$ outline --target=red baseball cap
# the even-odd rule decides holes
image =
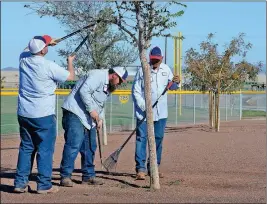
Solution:
[[[46,45],[47,47],[49,44],[52,40],[52,38],[48,35],[44,35],[43,38],[45,39]]]

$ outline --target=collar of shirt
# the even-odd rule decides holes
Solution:
[[[44,58],[44,56],[39,55],[35,55],[31,54],[31,57],[38,58]]]
[[[152,65],[150,66],[151,72],[156,73],[160,70],[158,69],[164,69],[161,67],[161,63],[159,67],[157,70],[154,70]]]

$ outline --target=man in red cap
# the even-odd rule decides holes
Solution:
[[[65,69],[53,62],[44,58],[44,57],[48,52],[48,45],[56,45],[55,41],[48,35],[43,36],[36,36],[30,40],[28,46],[20,56],[19,61],[19,69],[20,79],[19,84],[18,107],[17,111],[20,133],[21,143],[20,143],[16,174],[14,184],[14,192],[19,193],[25,193],[28,189],[28,179],[31,169],[31,156],[35,150],[37,153],[37,166],[38,170],[37,181],[37,193],[42,194],[58,192],[58,188],[54,187],[51,182],[53,157],[56,135],[55,97],[54,92],[57,86],[56,82],[64,82],[68,80],[74,80],[75,73],[73,67],[73,61],[76,56],[68,56],[68,70]]]
[[[162,93],[170,81],[174,82],[170,89],[171,90],[177,89],[180,82],[180,79],[178,75],[174,76],[170,68],[166,64],[162,63],[163,57],[161,49],[159,47],[155,47],[151,49],[149,56],[151,68],[151,88],[152,104],[154,104],[158,98]],[[168,114],[167,94],[164,94],[153,109],[154,130],[156,145],[157,158],[157,162],[158,166],[161,164],[162,145]],[[146,166],[146,157],[147,135],[147,125],[145,120],[137,129],[136,134],[136,148],[135,152],[136,172],[137,173],[136,180],[144,180],[147,172],[149,175],[149,160]],[[133,85],[132,90],[132,94],[133,100],[135,107],[135,112],[137,119],[137,125],[145,117],[144,78],[142,70],[143,69],[139,69],[136,74]],[[163,174],[159,172],[159,175],[162,179]]]

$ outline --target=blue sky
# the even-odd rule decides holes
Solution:
[[[187,6],[184,16],[178,19],[178,27],[171,30],[173,34],[178,33],[180,30],[186,39],[183,42],[183,56],[185,51],[192,47],[197,48],[200,42],[203,41],[210,32],[216,33],[216,41],[222,45],[230,41],[232,37],[236,36],[241,32],[246,33],[246,40],[253,44],[252,50],[247,54],[247,59],[251,62],[263,61],[266,65],[266,2],[191,2],[186,4]],[[31,11],[23,7],[25,3],[21,2],[1,2],[1,68],[10,67],[18,67],[18,57],[20,53],[27,45],[30,39],[35,35],[49,34],[53,37],[61,37],[67,34],[64,29],[55,19],[46,17],[42,18],[34,14],[29,14]],[[61,60],[65,60],[58,56],[56,50],[60,48],[64,47],[64,41],[55,47],[49,49],[49,53],[46,57],[51,60],[55,60],[59,64]],[[168,66],[173,66],[173,40],[168,39],[167,62]],[[164,44],[165,42],[163,38],[157,38],[152,40],[152,45],[158,45],[164,50]],[[139,64],[138,60],[135,64]]]

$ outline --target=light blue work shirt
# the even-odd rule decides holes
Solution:
[[[68,95],[61,107],[73,113],[78,116],[80,120],[85,127],[90,130],[91,128],[95,127],[95,123],[90,116],[90,112],[94,110],[99,114],[99,118],[103,120],[104,110],[104,105],[107,99],[110,94],[108,91],[109,78],[108,77],[108,70],[90,70],[86,75],[82,77],[77,81],[70,94]]]
[[[42,56],[32,55],[26,48],[25,51],[21,53],[19,60],[19,86],[18,105],[17,114],[24,117],[31,118],[38,118],[47,116],[55,114],[55,91],[57,86],[56,82],[65,82],[70,74],[67,70],[61,67],[55,63],[51,61],[46,59]]]
[[[154,104],[159,97],[163,92],[167,85],[173,78],[173,74],[171,70],[166,64],[162,63],[161,63],[159,68],[157,69],[159,70],[153,70],[151,66],[151,87],[152,105]],[[145,105],[144,82],[144,78],[142,68],[139,68],[137,72],[133,83],[132,90],[132,96],[135,108],[135,113],[136,117],[140,120],[142,120],[145,115],[144,112],[146,108]],[[167,93],[160,97],[158,104],[153,108],[153,120],[156,121],[168,117]],[[170,90],[173,90],[178,89],[178,85],[175,82],[170,88]]]

